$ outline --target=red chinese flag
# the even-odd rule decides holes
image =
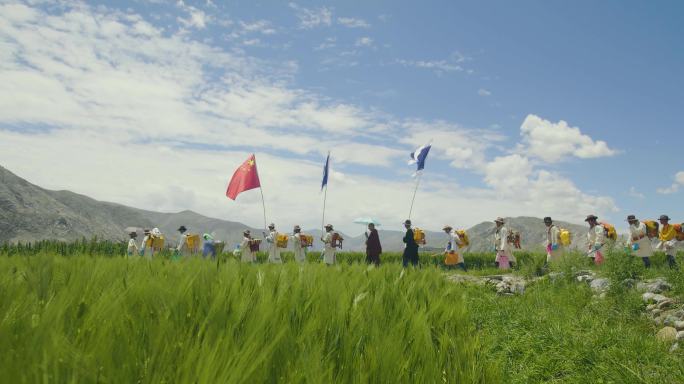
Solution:
[[[227,188],[226,195],[230,199],[235,200],[238,194],[245,191],[260,187],[260,183],[257,170],[254,153],[235,171],[235,172]]]

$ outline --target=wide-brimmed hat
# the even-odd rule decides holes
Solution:
[[[498,217],[494,220],[495,224],[496,222],[503,223],[504,223],[504,219],[502,217]]]
[[[665,215],[661,215],[659,218],[659,220],[669,221],[670,220],[669,216]]]
[[[145,229],[144,228],[143,233],[147,234],[150,233],[150,229]]]
[[[548,217],[544,217],[543,220],[545,222],[552,222],[552,218],[547,216]]]
[[[332,229],[333,227],[333,225],[329,224],[327,224],[323,227]]]
[[[635,221],[636,220],[636,216],[634,215],[628,215],[626,219],[627,222]]]
[[[442,229],[443,230],[449,230],[453,229],[453,227],[449,225],[445,225]]]
[[[135,232],[130,232],[129,235],[131,237],[137,237],[137,233]]]
[[[588,215],[584,221],[586,222],[594,220],[597,220],[598,218],[598,217],[592,214],[591,214],[589,215]]]
[[[410,219],[406,219],[408,220],[405,220],[403,224],[406,225],[410,225],[412,224]]]
[[[182,232],[187,231],[187,228],[183,225],[182,225],[176,230]]]

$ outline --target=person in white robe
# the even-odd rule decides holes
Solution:
[[[651,268],[650,258],[653,254],[653,250],[651,241],[647,235],[647,229],[645,224],[637,219],[635,215],[630,215],[626,218],[629,225],[630,236],[628,243],[628,247],[636,257],[642,258],[643,263],[646,268]]]
[[[552,261],[556,261],[561,259],[564,253],[564,250],[561,243],[560,238],[560,228],[554,224],[551,217],[544,217],[544,223],[547,228],[546,239],[547,263]]]
[[[256,262],[256,257],[255,252],[251,251],[250,243],[252,240],[251,234],[249,230],[245,230],[243,233],[243,237],[242,241],[240,245],[241,255],[241,262],[251,263]]]
[[[335,247],[333,243],[333,226],[328,223],[325,227],[325,234],[322,235],[321,239],[324,244],[324,250],[323,259],[325,264],[330,265],[334,265],[336,261],[335,251]]]
[[[302,245],[301,230],[300,225],[295,225],[293,231],[293,235],[291,236],[291,240],[293,243],[294,258],[298,263],[302,263],[306,262],[306,247]]]
[[[589,230],[587,234],[587,256],[593,260],[595,264],[599,264],[603,261],[602,249],[606,241],[605,228],[598,223],[598,217],[594,215],[588,215],[585,220],[589,225]]]
[[[280,253],[281,252],[277,245],[277,239],[278,233],[275,228],[275,224],[271,223],[268,227],[269,231],[268,235],[266,235],[266,241],[268,245],[268,255],[269,253],[268,261],[271,263],[282,264],[282,261]]]
[[[498,268],[501,256],[506,256],[511,264],[512,265],[517,261],[515,257],[512,252],[513,244],[508,242],[509,229],[505,226],[505,222],[503,218],[500,217],[495,220],[496,227],[494,237],[494,246],[496,253],[495,263]]]

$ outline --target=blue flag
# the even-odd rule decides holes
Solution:
[[[323,177],[321,186],[321,190],[323,190],[323,188],[327,186],[328,180],[329,170],[329,166],[330,154],[329,152],[324,166]]]
[[[429,152],[431,148],[431,145],[428,145],[420,147],[410,154],[410,159],[409,164],[416,164],[417,166],[416,174],[419,174],[423,170],[425,165],[425,161]]]

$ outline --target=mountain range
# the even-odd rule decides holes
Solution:
[[[239,242],[245,229],[250,229],[253,234],[261,235],[262,229],[252,228],[241,223],[207,217],[188,210],[175,213],[154,212],[130,207],[114,203],[98,201],[89,197],[68,191],[51,191],[32,184],[0,166],[0,243],[32,242],[42,240],[72,241],[77,239],[94,237],[105,240],[122,241],[128,238],[126,232],[132,228],[159,228],[166,236],[170,244],[174,244],[178,238],[177,228],[183,224],[190,232],[203,233],[212,233],[215,239],[224,241],[230,247]],[[521,233],[522,247],[529,250],[543,249],[546,230],[541,219],[532,217],[506,218],[508,227]],[[472,252],[491,251],[493,246],[494,222],[483,222],[466,230],[469,235],[471,243],[467,250]],[[403,231],[378,230],[384,251],[398,251],[403,249]],[[447,242],[447,235],[442,232],[426,231],[427,249],[439,252]],[[556,222],[560,226],[568,229],[574,234],[573,247],[581,245],[587,232],[586,226],[563,222]],[[349,236],[341,234],[345,239],[344,250],[364,250],[365,235]],[[303,231],[319,239],[321,229]],[[314,250],[320,248],[321,242],[315,242]]]

